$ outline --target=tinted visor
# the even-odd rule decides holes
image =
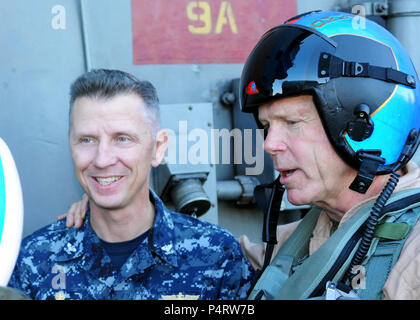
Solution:
[[[270,101],[271,99],[294,95],[310,91],[313,87],[328,81],[329,77],[319,77],[319,61],[322,53],[334,54],[335,50],[335,43],[324,35],[305,27],[294,25],[282,25],[272,29],[265,34],[251,53],[244,67],[240,84],[240,100],[242,111],[247,112],[253,112],[262,104]]]

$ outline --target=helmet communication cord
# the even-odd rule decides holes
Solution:
[[[382,215],[383,208],[393,192],[399,180],[400,174],[396,172],[393,172],[386,185],[377,199],[371,210],[369,217],[365,224],[364,231],[361,242],[355,254],[344,277],[350,280],[356,275],[352,273],[353,268],[361,264],[369,249],[373,239],[377,224],[379,219]]]
[[[400,156],[386,185],[377,199],[371,210],[369,217],[365,224],[364,231],[361,242],[344,277],[350,280],[356,275],[352,273],[353,266],[354,267],[361,264],[370,247],[378,221],[378,220],[382,215],[383,208],[393,192],[399,180],[400,174],[396,171],[408,161],[417,148],[419,142],[417,130],[412,129],[409,134]],[[386,159],[380,158],[381,150],[360,150],[358,153],[359,158],[363,161],[357,176],[349,188],[360,193],[365,193],[372,182],[378,165],[384,163]],[[366,182],[368,184],[366,188],[365,187]]]

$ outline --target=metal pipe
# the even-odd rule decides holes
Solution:
[[[171,192],[171,198],[175,206],[176,211],[183,213],[192,215],[198,217],[202,215],[208,211],[211,205],[210,200],[204,190],[201,182],[199,179],[191,178],[189,179],[184,179],[172,187]]]
[[[236,180],[227,180],[225,181],[217,181],[217,198],[220,200],[226,200],[230,201],[234,200],[238,200],[241,198],[242,194],[242,187],[240,183]]]
[[[217,182],[217,196],[219,200],[236,200],[238,205],[243,205],[247,204],[254,203],[254,190],[256,186],[260,184],[259,180],[257,178],[249,176],[235,176],[234,180],[220,181]]]
[[[86,21],[86,8],[83,0],[80,0],[80,16],[81,22],[82,34],[83,50],[85,62],[85,67],[86,71],[90,71],[92,67],[91,60],[89,45],[88,30],[87,32]]]
[[[389,13],[387,21],[387,27],[399,40],[408,51],[418,72],[420,69],[420,47],[416,35],[418,32],[418,27],[420,24],[420,1],[416,0],[389,0]]]

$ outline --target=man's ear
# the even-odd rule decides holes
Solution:
[[[166,131],[167,130],[161,130],[157,133],[156,138],[156,142],[154,155],[151,163],[153,167],[155,167],[159,166],[163,159],[167,149],[168,145],[168,135]]]

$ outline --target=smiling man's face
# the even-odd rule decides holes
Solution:
[[[109,99],[85,97],[77,98],[74,103],[72,112],[69,139],[75,173],[80,184],[91,200],[99,207],[110,210],[122,209],[133,203],[141,192],[148,192],[150,171],[153,166],[158,166],[164,154],[166,146],[157,136],[156,140],[154,134],[155,130],[143,100],[137,94],[130,93],[126,94],[119,94]]]

